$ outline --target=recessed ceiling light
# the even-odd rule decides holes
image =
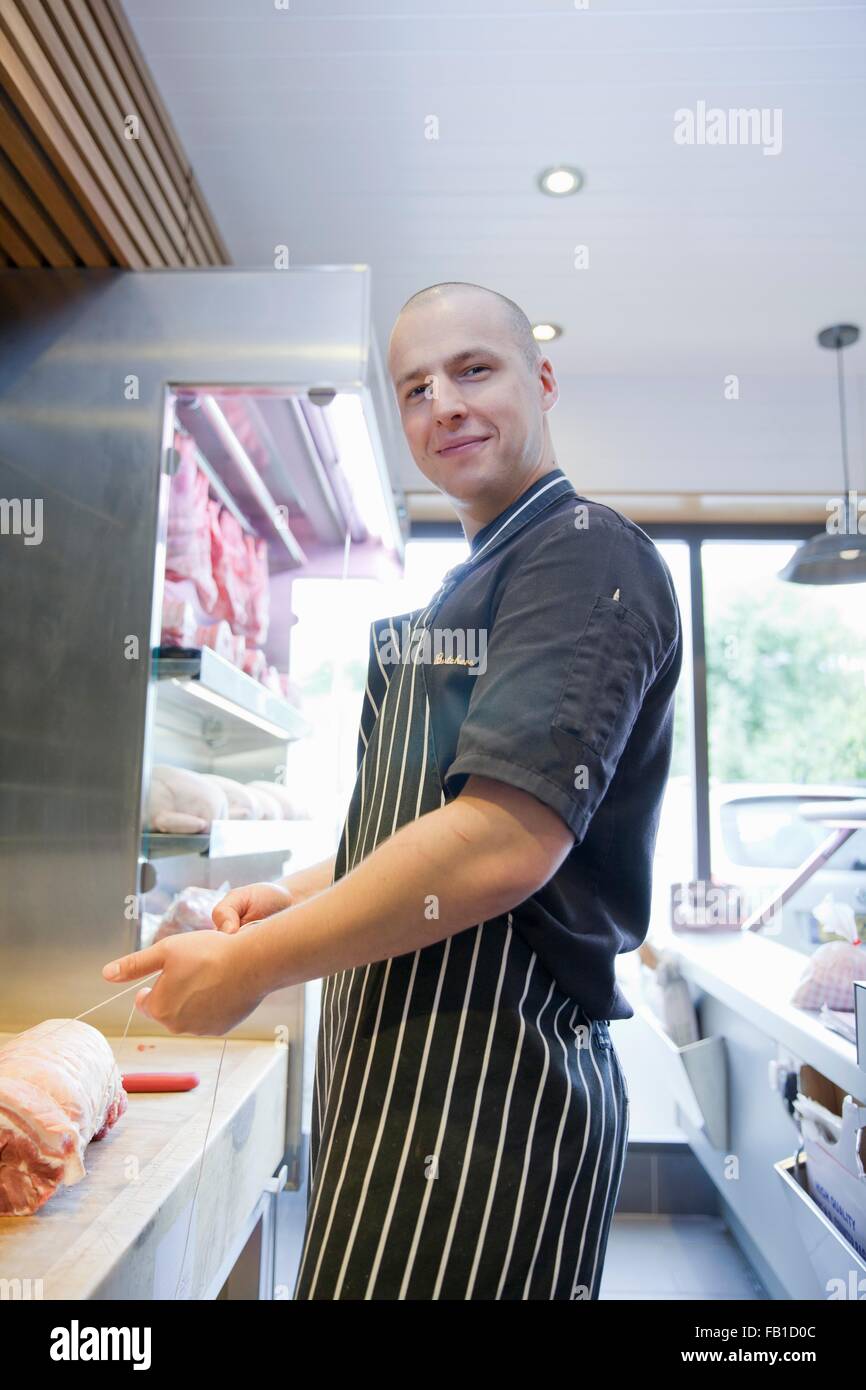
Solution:
[[[563,331],[560,326],[550,323],[538,323],[533,325],[532,330],[534,338],[540,342],[549,342],[561,336]]]
[[[584,184],[584,177],[580,170],[572,166],[554,166],[545,170],[539,175],[538,182],[542,192],[554,197],[565,196],[578,192]]]

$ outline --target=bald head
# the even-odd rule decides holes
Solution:
[[[529,321],[518,305],[497,292],[466,282],[444,282],[419,291],[406,301],[395,322],[388,346],[388,367],[406,440],[420,472],[452,501],[466,529],[498,514],[529,482],[556,465],[546,417],[559,395],[552,364],[534,339]]]
[[[468,282],[442,282],[418,291],[405,302],[399,313],[395,328],[403,316],[411,313],[412,309],[449,297],[482,300],[495,303],[499,311],[504,330],[509,334],[529,369],[533,371],[543,355],[533,334],[530,322],[523,310],[511,299],[493,290]]]

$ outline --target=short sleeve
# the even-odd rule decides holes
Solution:
[[[608,787],[644,699],[679,637],[679,615],[669,573],[651,540],[622,522],[592,513],[584,530],[574,526],[570,516],[545,529],[531,554],[504,580],[490,631],[478,635],[478,670],[453,761],[443,777],[448,791],[456,795],[470,773],[484,775],[526,790],[557,812],[580,842]]]

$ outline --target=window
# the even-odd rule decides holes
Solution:
[[[863,627],[862,585],[815,586],[790,583],[777,577],[794,550],[793,542],[780,540],[740,541],[705,540],[701,545],[707,673],[711,862],[713,879],[745,890],[747,910],[757,908],[825,838],[830,828],[800,815],[798,809],[806,800],[842,799],[866,790],[866,638]],[[769,931],[785,944],[810,952],[821,938],[812,909],[828,892],[866,915],[866,832],[859,832],[790,901]]]
[[[465,540],[425,541],[408,541],[404,576],[393,580],[298,578],[292,584],[292,608],[298,620],[291,637],[291,676],[304,697],[304,711],[313,728],[313,734],[290,747],[288,774],[303,786],[312,818],[331,822],[335,840],[342,828],[356,776],[358,727],[367,671],[370,625],[377,617],[406,612],[424,605],[434,594],[446,572],[469,554]]]
[[[674,740],[671,768],[660,817],[654,865],[651,929],[654,936],[669,933],[671,885],[690,880],[694,876],[693,821],[694,794],[691,749],[693,712],[692,689],[692,656],[688,545],[679,541],[658,541],[658,549],[671,571],[681,615],[684,646],[683,663],[675,697]]]

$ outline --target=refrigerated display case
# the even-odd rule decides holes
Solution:
[[[290,678],[293,577],[397,576],[401,568],[407,515],[393,475],[397,444],[396,414],[371,328],[369,269],[353,266],[275,271],[0,271],[0,495],[39,503],[42,536],[4,535],[0,757],[3,969],[0,973],[0,1033],[13,1033],[47,1017],[88,1015],[109,1038],[160,1032],[102,980],[101,965],[146,943],[148,927],[184,887],[218,888],[283,875],[332,854],[338,817],[307,814],[303,786],[292,786],[287,752],[312,729]],[[268,622],[232,622],[232,594],[214,607],[209,586],[173,577],[169,541],[172,492],[191,458],[212,516],[266,566]],[[295,813],[248,821],[222,815],[184,834],[155,830],[148,809],[154,767],[278,785],[291,794]],[[281,1174],[295,1188],[305,1177],[304,1098],[310,1095],[313,988],[275,991],[229,1036],[287,1046],[288,1076]],[[185,628],[162,623],[167,582],[189,611]]]

